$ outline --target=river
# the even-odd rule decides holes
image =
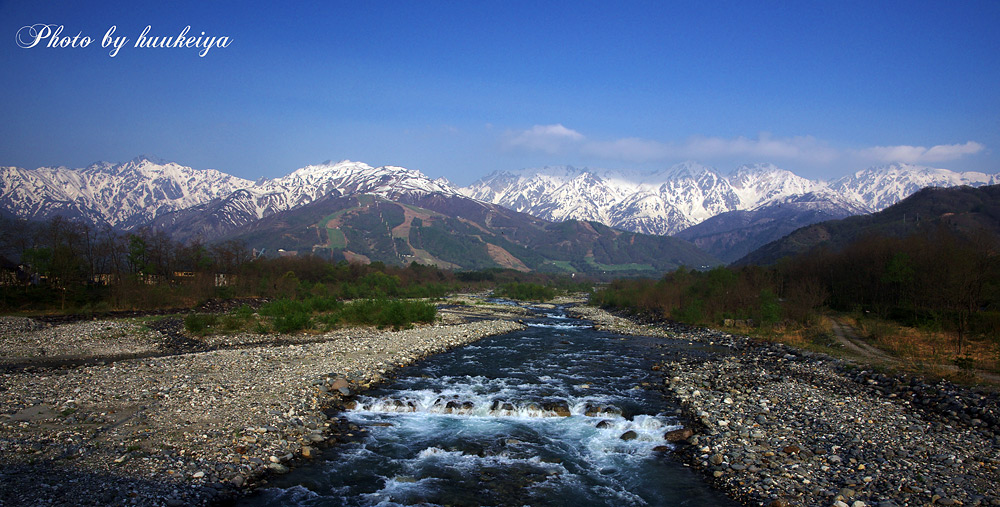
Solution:
[[[570,318],[560,309],[537,309],[526,330],[491,337],[404,368],[390,383],[357,397],[357,407],[341,414],[359,428],[357,441],[334,446],[315,460],[301,465],[287,475],[276,478],[240,505],[336,506],[421,505],[736,506],[722,494],[708,487],[702,477],[672,458],[663,433],[679,427],[674,407],[666,400],[650,370],[656,359],[666,354],[697,354],[704,349],[661,338],[627,337],[593,329],[591,323]]]

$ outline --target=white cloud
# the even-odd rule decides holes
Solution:
[[[787,160],[812,163],[829,163],[839,156],[838,151],[811,136],[799,136],[788,138],[774,138],[767,132],[759,134],[756,139],[747,138],[742,136],[731,139],[715,137],[694,137],[685,142],[682,149],[683,155],[687,158],[746,157],[758,160]]]
[[[693,137],[679,143],[667,143],[637,138],[626,138],[609,141],[594,141],[584,143],[580,150],[584,153],[604,158],[640,162],[674,159],[690,159],[709,160],[723,158],[743,158],[757,160],[788,160],[813,163],[827,163],[838,157],[838,152],[812,137],[774,138],[766,133],[762,133],[755,139],[740,137],[730,139],[717,137]]]
[[[781,162],[812,166],[826,166],[836,162],[879,163],[897,162],[914,163],[930,163],[954,160],[964,156],[978,153],[986,149],[982,144],[971,141],[964,144],[938,145],[928,148],[920,146],[878,146],[861,149],[838,149],[812,136],[776,137],[767,132],[760,132],[756,138],[741,136],[733,138],[694,136],[682,141],[669,142],[633,137],[604,140],[591,139],[579,132],[559,124],[537,125],[527,130],[505,132],[505,141],[508,148],[568,157],[573,156],[586,156],[631,163],[666,162],[681,160],[697,160],[709,163],[714,161]]]
[[[925,163],[931,163],[954,160],[964,156],[978,153],[985,149],[984,145],[973,141],[969,141],[964,144],[938,145],[930,147],[901,145],[895,146],[877,146],[865,149],[860,151],[861,156],[875,159],[882,162]]]
[[[564,152],[574,144],[584,139],[583,135],[576,131],[567,128],[560,124],[552,125],[535,125],[531,129],[515,133],[507,132],[507,146],[526,149],[530,151],[540,151],[551,154],[559,154]]]

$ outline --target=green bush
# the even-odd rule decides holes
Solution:
[[[373,325],[380,328],[391,327],[398,329],[411,326],[415,322],[428,323],[432,322],[436,316],[436,306],[428,302],[401,300],[370,299],[355,301],[345,305],[341,314],[342,321],[347,324],[364,325]]]
[[[330,330],[335,328],[341,323],[342,319],[342,315],[339,313],[330,313],[315,317],[316,323],[323,324],[326,330]]]
[[[415,322],[428,323],[433,322],[436,316],[436,308],[434,304],[422,301],[375,299],[356,300],[345,304],[333,298],[317,296],[302,300],[280,299],[264,305],[259,309],[258,314],[270,318],[263,321],[254,318],[252,309],[245,305],[226,316],[198,314],[189,315],[185,320],[186,329],[195,334],[207,334],[213,326],[228,332],[247,329],[252,329],[259,333],[268,333],[268,320],[276,333],[291,333],[314,327],[331,329],[339,325],[369,325],[381,328],[390,327],[397,329],[409,327]]]
[[[277,332],[285,334],[302,330],[308,328],[311,323],[311,317],[309,313],[303,312],[292,312],[275,317],[274,322],[274,327]]]
[[[218,324],[218,316],[211,314],[190,314],[185,317],[184,321],[185,329],[189,332],[196,335],[202,335],[207,333],[210,328]]]
[[[703,322],[705,317],[703,312],[704,302],[699,299],[694,299],[689,301],[684,305],[676,309],[671,313],[671,317],[677,321],[689,324],[698,324]]]
[[[282,298],[262,306],[258,312],[261,315],[272,317],[278,317],[294,313],[303,313],[307,311],[307,307],[303,302]]]
[[[501,286],[494,291],[495,295],[512,299],[524,301],[546,301],[552,299],[556,296],[556,290],[550,287],[533,283],[516,283],[505,284]]]
[[[766,289],[760,292],[759,299],[759,304],[757,314],[759,325],[773,325],[780,321],[782,309],[778,298],[774,293]]]
[[[334,298],[328,297],[313,297],[303,302],[304,306],[315,313],[335,311],[340,309],[343,304]]]

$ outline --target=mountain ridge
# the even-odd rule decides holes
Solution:
[[[974,172],[961,172],[904,164],[894,164],[868,168],[832,181],[809,180],[772,164],[744,164],[725,175],[714,168],[693,162],[686,162],[662,171],[651,173],[557,166],[549,166],[536,170],[496,171],[460,190],[468,196],[552,220],[600,218],[603,223],[628,230],[656,234],[675,234],[722,213],[733,211],[752,211],[810,194],[814,202],[825,200],[851,214],[878,211],[927,186],[983,185],[1000,183],[1000,175]],[[588,182],[585,193],[580,191],[577,182],[584,177]]]
[[[597,276],[646,274],[657,275],[684,265],[702,268],[718,265],[718,261],[685,241],[669,237],[645,235],[612,229],[600,223],[573,220],[552,222],[459,195],[432,192],[404,195],[393,201],[373,194],[327,195],[305,205],[276,213],[231,232],[223,239],[235,239],[255,248],[282,255],[312,254],[335,261],[370,262],[403,265],[415,262],[451,269],[480,269],[500,267],[526,271],[543,271],[569,274],[585,273]]]
[[[876,213],[820,222],[800,228],[781,238],[766,244],[736,261],[735,264],[773,264],[782,258],[799,254],[821,247],[836,251],[853,241],[868,235],[902,237],[917,232],[943,227],[962,235],[972,236],[982,231],[1000,237],[1000,185],[987,185],[976,187],[966,185],[948,188],[926,187],[895,204]]]
[[[867,213],[887,206],[926,186],[981,185],[1000,182],[1000,176],[899,164],[864,169],[831,182],[810,180],[771,164],[744,164],[725,174],[712,167],[690,161],[654,172],[553,166],[491,173],[468,187],[458,188],[443,178],[431,179],[419,171],[395,166],[372,167],[365,163],[345,160],[308,165],[279,178],[251,181],[210,169],[199,170],[144,155],[120,164],[98,162],[83,168],[45,167],[32,170],[0,166],[0,210],[4,215],[36,220],[60,215],[126,231],[146,226],[169,231],[179,239],[216,238],[262,218],[307,204],[329,195],[373,194],[391,200],[436,193],[451,196],[463,196],[554,221],[576,220],[593,221],[632,232],[666,235],[697,227],[683,236],[689,239],[730,235],[730,239],[707,241],[719,247],[709,252],[725,260],[736,252],[755,248],[779,232],[788,232],[776,216],[783,215],[795,225],[808,225],[810,220]],[[741,221],[756,224],[752,230],[738,233],[726,228]],[[744,218],[726,221],[725,213],[741,211]]]

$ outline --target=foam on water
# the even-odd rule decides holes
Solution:
[[[429,359],[386,387],[356,398],[356,407],[343,414],[350,422],[368,429],[365,440],[334,449],[335,453],[295,484],[292,473],[277,480],[290,482],[286,489],[271,488],[252,505],[583,505],[727,505],[724,498],[710,494],[689,478],[687,470],[664,459],[656,449],[665,446],[664,433],[679,426],[674,417],[660,413],[664,400],[657,390],[638,388],[649,375],[649,360],[639,337],[626,340],[594,330],[590,325],[567,317],[559,311],[543,310],[547,317],[524,331],[496,337]]]
[[[591,325],[559,324],[551,324],[535,322],[527,322],[526,325],[530,327],[537,328],[541,328],[563,330],[567,330],[590,329],[594,327]]]

